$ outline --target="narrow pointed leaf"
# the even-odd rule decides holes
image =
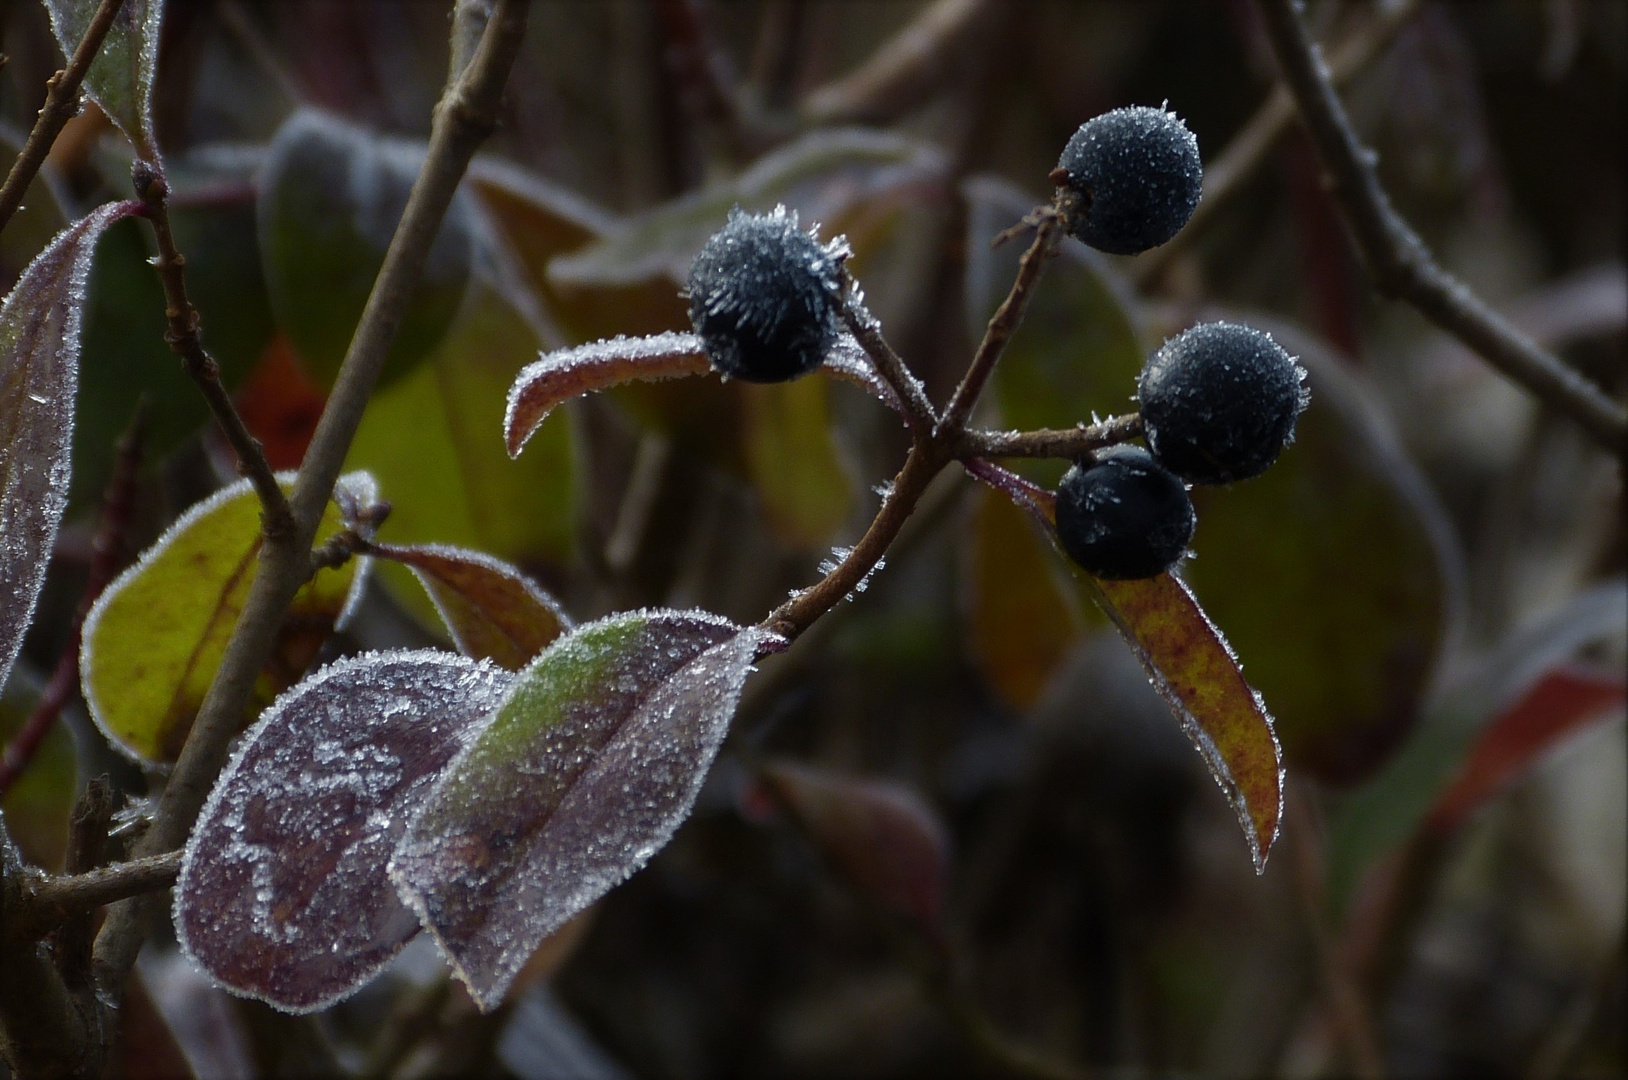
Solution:
[[[1272,720],[1260,697],[1245,681],[1235,654],[1184,583],[1169,573],[1133,582],[1081,578],[1133,649],[1158,693],[1165,699],[1227,797],[1242,826],[1257,872],[1262,872],[1280,826],[1284,797],[1282,755]]]
[[[260,506],[249,482],[244,479],[191,508],[102,594],[86,618],[81,658],[83,692],[93,718],[117,748],[145,763],[165,763],[174,761],[218,666],[257,571],[260,543]],[[271,660],[255,686],[254,707],[258,709],[302,676],[325,640],[343,622],[360,596],[370,561],[356,557],[340,567],[320,570],[294,597]],[[373,501],[373,478],[352,472],[338,481],[362,505]],[[316,536],[318,544],[345,526],[339,506],[330,503]],[[278,476],[286,488],[293,484],[292,473]]]
[[[181,948],[201,967],[230,989],[292,1012],[323,1008],[368,981],[420,928],[385,875],[388,859],[422,797],[511,686],[512,676],[490,664],[430,650],[365,654],[333,664],[282,694],[251,730],[218,780],[187,843],[175,896],[174,921]]]
[[[510,388],[503,432],[510,456],[515,457],[556,407],[574,397],[637,381],[654,381],[710,374],[712,369],[697,335],[689,332],[666,332],[645,337],[619,337],[547,353],[521,371]],[[821,369],[830,375],[854,383],[897,411],[903,411],[896,395],[878,373],[856,340],[845,333],[837,341]]]
[[[572,624],[560,605],[511,565],[477,551],[441,545],[373,545],[372,554],[409,566],[432,600],[461,652],[470,657],[491,660],[510,671],[522,668]]]
[[[930,928],[938,926],[947,887],[950,845],[948,830],[933,807],[916,791],[895,781],[849,775],[787,762],[773,762],[763,768],[763,781],[777,801],[785,805],[836,870],[860,892],[890,910]]]
[[[116,203],[103,206],[61,233],[30,263],[0,306],[0,684],[4,683],[30,623],[69,493],[73,423],[87,277],[96,241],[109,224],[135,211],[136,203]]]
[[[411,824],[391,862],[390,875],[484,1010],[494,1007],[536,947],[548,934],[645,864],[686,818],[729,724],[754,656],[778,639],[701,612],[638,611],[587,624],[558,640],[517,677],[513,690],[473,743],[457,757]]]
[[[153,159],[158,151],[153,136],[152,101],[164,0],[124,0],[84,79],[83,90],[128,137],[141,157]],[[65,54],[72,56],[99,6],[98,0],[47,0],[53,30]]]

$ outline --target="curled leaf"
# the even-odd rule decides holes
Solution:
[[[481,552],[442,545],[391,546],[375,544],[370,550],[374,555],[408,566],[427,591],[461,652],[477,659],[490,659],[509,671],[520,669],[573,624],[558,603],[514,567]]]
[[[261,543],[259,502],[248,480],[242,480],[189,509],[102,594],[85,619],[80,678],[90,714],[115,747],[144,763],[171,763],[178,754],[223,655],[256,574]],[[342,566],[318,571],[297,593],[284,622],[273,657],[254,687],[256,709],[299,679],[329,635],[345,621],[361,594],[370,562],[355,557]],[[372,478],[363,472],[340,477],[341,500],[356,506],[374,502]],[[317,544],[346,526],[339,505],[330,503],[317,530]],[[293,483],[292,473],[278,475],[285,488]]]
[[[4,684],[34,611],[68,495],[74,413],[87,278],[96,241],[110,224],[135,211],[137,203],[107,203],[61,233],[30,263],[0,306],[0,684]]]
[[[702,612],[646,611],[624,613],[579,628],[555,642],[517,677],[512,690],[471,745],[457,757],[416,815],[390,863],[390,875],[484,1010],[493,1008],[542,939],[646,863],[686,818],[731,720],[754,656],[778,640],[755,628],[742,628]]]
[[[557,405],[578,396],[635,381],[653,381],[709,374],[712,369],[698,336],[689,332],[667,332],[644,337],[618,337],[547,353],[521,371],[510,388],[503,432],[511,459],[517,455]],[[862,347],[850,335],[842,334],[822,365],[822,371],[856,384],[897,411],[903,411],[896,394],[878,374]]]
[[[232,990],[296,1013],[323,1008],[367,982],[419,929],[386,877],[386,865],[411,813],[435,779],[509,689],[513,677],[490,664],[435,651],[402,651],[361,655],[330,665],[279,697],[250,731],[215,785],[186,847],[175,896],[174,921],[181,948],[201,967]]]

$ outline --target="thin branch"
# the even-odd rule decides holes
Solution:
[[[1572,418],[1613,454],[1622,454],[1628,441],[1628,413],[1597,386],[1526,336],[1435,262],[1427,247],[1395,211],[1376,176],[1373,153],[1361,145],[1329,80],[1329,71],[1295,10],[1294,0],[1256,0],[1275,55],[1338,205],[1379,293],[1407,302],[1548,405]]]
[[[109,828],[117,801],[108,777],[103,775],[91,779],[71,810],[69,822],[69,841],[64,870],[71,875],[86,873],[102,866],[105,859]],[[69,988],[78,992],[90,988],[92,952],[95,930],[94,909],[87,909],[66,918],[57,929],[54,945],[57,966]]]
[[[112,474],[105,493],[101,520],[92,544],[92,553],[85,586],[57,665],[37,705],[0,758],[0,796],[19,778],[79,687],[81,637],[84,620],[91,607],[118,571],[126,535],[133,513],[146,419],[145,403],[138,403],[135,417],[116,445]]]
[[[739,158],[767,145],[770,137],[740,91],[732,65],[716,40],[710,22],[694,0],[655,0],[654,8],[666,46],[666,56],[686,104],[698,118],[722,136],[729,153]]]
[[[176,246],[168,213],[169,185],[159,166],[138,159],[131,172],[136,194],[144,201],[145,215],[153,230],[158,251],[155,267],[166,295],[166,343],[181,360],[184,372],[197,384],[217,422],[239,460],[240,468],[251,480],[262,505],[262,530],[269,539],[292,534],[293,520],[289,504],[264,453],[261,443],[250,433],[220,379],[219,364],[204,350],[199,332],[200,318],[188,295],[185,276],[186,259]]]
[[[1140,414],[1131,413],[1087,426],[1083,425],[1070,429],[1045,429],[1022,432],[995,432],[968,430],[962,434],[957,456],[1080,459],[1099,449],[1127,442],[1143,434]]]
[[[956,434],[966,422],[996,364],[1013,334],[1021,323],[1042,271],[1062,240],[1064,223],[1073,208],[1073,197],[1060,188],[1052,206],[1039,208],[1024,221],[1035,229],[1034,238],[1021,260],[1017,274],[1007,296],[991,318],[981,343],[939,423],[939,431]]]
[[[279,626],[297,590],[310,577],[312,540],[391,344],[409,304],[430,247],[474,151],[495,127],[504,86],[519,50],[530,8],[526,0],[499,0],[470,65],[450,82],[437,108],[427,154],[289,498],[296,528],[288,538],[267,537],[257,574],[214,679],[162,795],[152,825],[138,844],[138,855],[153,855],[180,847],[223,764],[231,738],[240,728],[257,678],[271,652]],[[149,897],[112,908],[97,942],[95,967],[102,994],[116,996],[142,943],[145,916],[156,908]]]
[[[892,388],[905,407],[907,421],[914,432],[923,435],[930,434],[939,424],[939,419],[921,383],[910,371],[907,365],[883,336],[880,322],[865,306],[860,290],[844,266],[841,272],[839,312],[844,322],[874,363],[878,371]]]
[[[799,121],[805,128],[857,123],[882,124],[891,121],[921,101],[941,83],[962,72],[954,60],[958,50],[980,26],[982,16],[996,5],[990,0],[939,0],[923,9],[915,19],[877,49],[861,67],[838,80],[812,91],[799,109]]]
[[[78,111],[80,86],[124,0],[102,0],[66,67],[54,74],[47,82],[46,100],[26,141],[0,189],[0,230],[6,225],[21,205],[30,184],[43,163],[62,128]]]
[[[19,906],[19,927],[37,937],[79,915],[127,898],[168,888],[174,884],[180,871],[182,851],[176,851],[134,859],[76,874],[45,878],[26,890]]]
[[[1187,224],[1174,239],[1128,264],[1128,275],[1139,284],[1152,280],[1257,169],[1295,119],[1294,101],[1282,84],[1275,86],[1263,104],[1215,158],[1205,166],[1202,198]],[[1378,57],[1400,29],[1417,11],[1420,0],[1401,0],[1393,5],[1379,4],[1375,16],[1334,48],[1328,63],[1331,83],[1340,88]]]

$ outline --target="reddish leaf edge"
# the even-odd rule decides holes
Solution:
[[[230,779],[263,733],[278,720],[291,697],[325,681],[384,659],[433,663],[457,662],[489,667],[512,680],[514,675],[485,660],[475,660],[439,648],[370,651],[341,659],[323,667],[279,695],[244,734],[217,779],[196,820],[209,821],[217,811]],[[179,911],[182,888],[194,872],[196,852],[190,837],[183,854],[171,905],[171,919],[180,953],[215,986],[237,997],[256,1000],[287,1014],[302,1015],[321,1011],[354,995],[384,971],[416,935],[422,931],[422,923],[398,947],[349,987],[312,1003],[288,1003],[258,991],[224,982],[194,952]]]
[[[231,500],[253,491],[253,480],[246,477],[225,487],[185,510],[137,559],[108,585],[93,604],[83,623],[80,660],[81,693],[94,724],[111,746],[135,764],[166,776],[174,763],[158,762],[143,755],[107,725],[102,700],[92,683],[90,675],[94,660],[94,644],[100,621],[110,604],[134,580],[150,567],[177,537],[197,521]],[[377,502],[377,482],[370,473],[358,470],[339,477],[332,499],[348,517],[350,507],[368,507]],[[371,569],[371,559],[357,554],[355,573],[333,629],[342,630],[353,616],[362,599]],[[297,478],[295,470],[275,473],[276,481],[290,489]]]
[[[505,444],[510,458],[517,458],[528,441],[557,406],[575,397],[636,381],[660,381],[714,373],[698,335],[691,332],[670,331],[643,337],[619,336],[545,353],[518,374],[508,393],[504,423]],[[896,392],[879,373],[856,339],[846,332],[838,337],[819,370],[858,386],[903,417],[907,414]]]
[[[1247,798],[1217,747],[1182,701],[1179,693],[1152,661],[1116,606],[1109,600],[1093,577],[1075,569],[1080,578],[1087,582],[1096,604],[1107,615],[1138,660],[1151,682],[1205,761],[1240,823],[1257,876],[1264,874],[1269,856],[1280,834],[1285,810],[1286,773],[1282,748],[1273,719],[1261,695],[1244,680],[1270,738],[1276,769],[1277,799],[1268,830],[1258,829]],[[968,474],[1005,495],[1041,523],[1054,547],[1060,549],[1056,535],[1055,494],[988,460],[973,458],[962,462]],[[1242,665],[1227,639],[1209,617],[1190,588],[1175,572],[1164,575],[1183,593],[1242,678]]]

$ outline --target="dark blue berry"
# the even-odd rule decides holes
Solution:
[[[1219,322],[1198,325],[1167,341],[1143,369],[1138,388],[1145,436],[1159,462],[1191,483],[1226,484],[1256,476],[1272,464],[1293,437],[1296,420],[1309,399],[1302,385],[1304,371],[1268,334],[1246,326]]]
[[[799,227],[796,213],[778,207],[771,213],[759,216],[732,209],[726,226],[708,240],[692,262],[687,285],[691,320],[715,369],[727,376],[754,382],[776,382],[794,379],[818,367],[839,334],[835,291],[841,259]]]
[[[1118,446],[1099,452],[1095,461],[1076,464],[1065,474],[1057,492],[1056,519],[1058,537],[1065,551],[1082,569],[1099,578],[1122,580],[1153,577],[1169,568],[1182,556],[1193,534],[1196,521],[1194,510],[1183,483],[1138,446]]]
[[[1101,251],[1116,254],[1136,254],[1168,242],[1188,222],[1200,199],[1202,168],[1196,139],[1177,116],[1162,109],[1137,106],[1113,110],[1084,123],[1067,143],[1057,166],[1067,176],[1062,185],[1081,196],[1083,207],[1071,217],[1070,231],[1083,242]]]

